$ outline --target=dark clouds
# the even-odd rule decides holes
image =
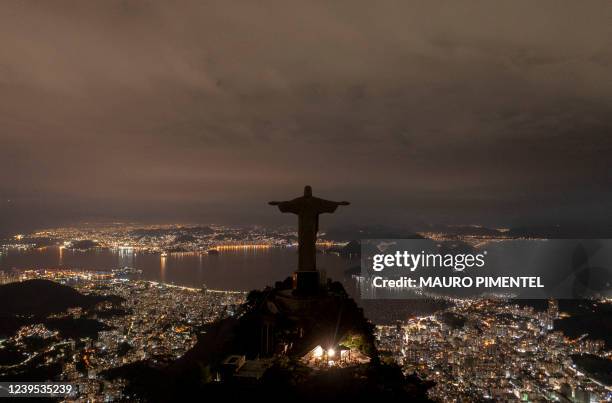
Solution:
[[[263,202],[293,195],[307,182],[327,197],[353,200],[343,219],[388,222],[444,221],[507,224],[530,221],[609,219],[612,134],[612,5],[609,1],[573,2],[408,2],[205,2],[102,1],[98,2],[19,2],[0,5],[0,217],[6,226],[81,219],[118,217],[150,220],[265,221],[279,219]]]

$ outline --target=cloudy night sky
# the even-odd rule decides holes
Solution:
[[[178,1],[4,1],[0,7],[0,226],[7,231],[92,220],[136,220],[149,222],[294,223],[265,202],[299,196],[305,183],[312,185],[316,196],[353,202],[324,223],[477,223],[500,226],[571,221],[611,221],[612,210],[612,1],[471,1],[467,2],[353,1]]]

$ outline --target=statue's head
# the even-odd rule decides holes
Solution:
[[[312,190],[311,186],[307,185],[304,189],[304,196],[307,197],[312,197]]]

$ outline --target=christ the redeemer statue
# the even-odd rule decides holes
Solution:
[[[345,201],[339,202],[331,201],[318,198],[312,196],[312,190],[311,186],[305,186],[304,191],[304,195],[289,201],[273,201],[268,204],[278,206],[279,210],[284,213],[298,214],[298,272],[309,271],[316,271],[316,244],[318,228],[318,219],[320,214],[325,213],[334,213],[339,205],[349,205],[350,203]]]

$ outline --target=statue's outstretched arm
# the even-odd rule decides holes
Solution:
[[[318,208],[318,212],[321,213],[334,213],[338,207],[339,206],[341,205],[346,206],[344,205],[349,205],[350,203],[346,201],[337,202],[323,199],[318,199],[317,197]]]
[[[278,206],[279,210],[284,213],[288,212],[291,213],[298,214],[299,212],[299,202],[298,204],[295,200],[293,201],[273,201],[269,202],[269,205],[276,206]]]

